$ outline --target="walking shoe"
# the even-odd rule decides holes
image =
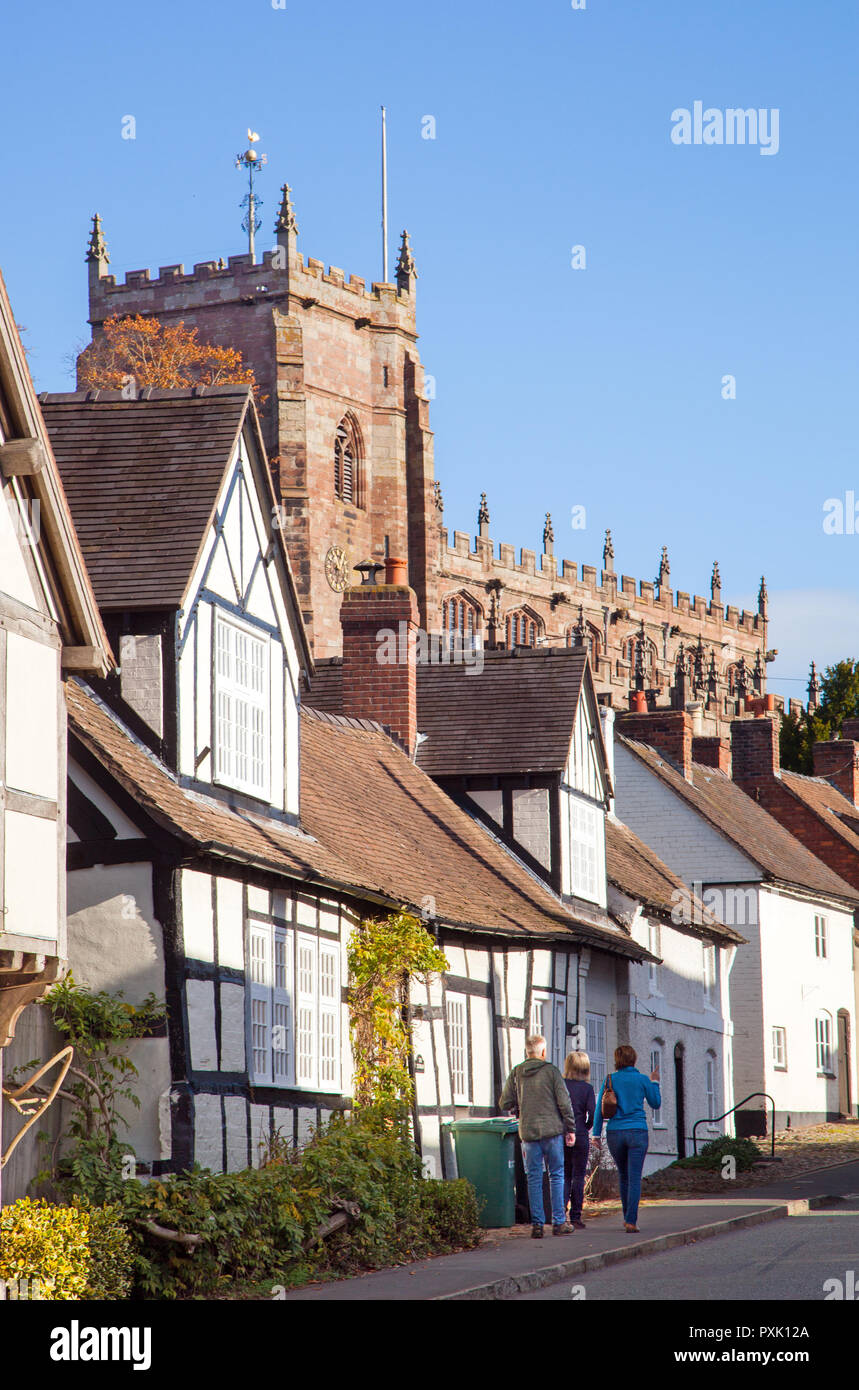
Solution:
[[[628,1223],[624,1223],[624,1228],[627,1233],[639,1233],[639,1229],[636,1225]]]
[[[573,1229],[581,1230],[586,1229],[586,1223],[579,1219],[572,1221]]]
[[[573,1233],[573,1227],[565,1222],[559,1225],[553,1225],[553,1236],[562,1236]]]
[[[531,1236],[535,1239],[542,1239],[544,1235],[543,1225],[534,1223],[532,1226]]]

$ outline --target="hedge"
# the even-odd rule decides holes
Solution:
[[[125,1184],[123,1207],[136,1237],[135,1283],[142,1296],[162,1298],[226,1295],[237,1285],[277,1282],[287,1286],[305,1282],[310,1277],[334,1277],[363,1269],[379,1268],[477,1244],[480,1238],[477,1203],[473,1187],[463,1180],[445,1183],[423,1178],[421,1163],[408,1138],[366,1120],[332,1118],[302,1150],[288,1151],[264,1168],[216,1175],[196,1169],[188,1174],[142,1184],[134,1179]],[[348,1228],[320,1241],[316,1233],[340,1202],[356,1203],[360,1213]],[[193,1254],[150,1234],[140,1225],[144,1220],[183,1235],[199,1234],[203,1240]]]
[[[133,1243],[118,1207],[90,1207],[79,1200],[68,1206],[53,1205],[42,1199],[25,1198],[0,1209],[0,1274],[6,1298],[47,1298],[57,1300],[98,1299],[120,1299],[127,1296],[132,1283]]]

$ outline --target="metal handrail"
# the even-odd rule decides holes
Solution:
[[[695,1122],[693,1126],[693,1148],[694,1156],[697,1156],[697,1127],[703,1123],[715,1124],[720,1122],[729,1115],[747,1103],[750,1099],[761,1097],[769,1101],[772,1107],[771,1142],[771,1156],[774,1160],[775,1130],[775,1101],[768,1093],[756,1092],[749,1095],[733,1106],[721,1116],[711,1118],[705,1117]]]

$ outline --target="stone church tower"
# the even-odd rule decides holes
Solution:
[[[281,519],[315,656],[334,656],[340,649],[339,611],[343,589],[353,581],[352,566],[372,556],[398,555],[408,560],[409,576],[424,615],[434,600],[426,579],[437,571],[439,537],[433,483],[432,443],[415,324],[415,268],[407,232],[403,235],[394,284],[375,284],[368,290],[363,279],[303,256],[297,250],[298,229],[288,186],[283,187],[274,248],[255,265],[248,254],[197,264],[189,275],[181,265],[163,266],[154,280],[147,270],[129,272],[120,286],[108,272],[108,256],[99,218],[95,218],[89,248],[89,316],[95,337],[107,317],[144,314],[198,328],[201,340],[237,348],[254,371],[265,398],[260,417],[282,506]]]
[[[90,323],[96,337],[108,316],[148,315],[198,328],[201,340],[239,349],[263,391],[262,425],[305,620],[316,660],[337,659],[341,649],[340,608],[343,589],[358,581],[354,565],[388,555],[405,558],[425,630],[473,637],[491,647],[588,645],[598,690],[617,708],[689,707],[697,713],[699,733],[716,734],[736,715],[774,707],[766,693],[767,595],[763,579],[754,613],[723,605],[719,564],[713,564],[709,599],[671,590],[668,551],[664,546],[656,578],[643,581],[615,572],[612,536],[606,532],[601,567],[555,558],[552,520],[546,515],[541,552],[492,541],[487,496],[481,496],[476,537],[456,530],[451,541],[443,522],[441,489],[433,474],[433,448],[416,329],[416,271],[407,233],[403,234],[394,283],[371,285],[297,251],[298,228],[288,185],[283,187],[274,248],[255,264],[248,254],[197,264],[189,275],[181,265],[129,272],[120,285],[112,275],[99,217],[95,217],[88,250]]]

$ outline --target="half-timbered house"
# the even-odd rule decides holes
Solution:
[[[625,1039],[617,1005],[627,994],[627,957],[599,947],[598,933],[617,931],[618,922],[608,906],[606,864],[606,815],[612,792],[610,765],[587,653],[584,648],[521,648],[484,652],[480,664],[455,661],[442,650],[435,660],[417,665],[416,763],[552,892],[573,918],[584,942],[581,950],[553,961],[517,962],[510,980],[519,1000],[513,1013],[522,1020],[504,1052],[505,1065],[522,1057],[525,1031],[545,1033],[549,1058],[559,1066],[573,1047],[589,1051],[595,1085],[600,1086],[615,1046]],[[352,638],[350,622],[344,623],[343,657],[318,663],[309,700],[329,710],[354,709],[361,689],[355,675],[367,653]]]
[[[5,288],[0,277],[0,914],[0,1081],[5,1054],[9,1067],[30,1059],[39,1044],[19,1020],[28,1003],[41,997],[60,971],[65,957],[66,726],[62,684],[69,670],[105,675],[111,658],[65,500]],[[17,1195],[16,1169],[24,1151],[17,1141],[26,1120],[7,1102],[0,1123],[0,1155],[6,1154],[7,1197]]]
[[[368,656],[343,717],[299,708],[299,682],[313,676],[250,394],[231,388],[203,392],[154,392],[135,402],[110,393],[47,398],[44,407],[105,620],[120,656],[120,672],[109,680],[75,684],[69,694],[74,812],[69,849],[69,953],[77,978],[94,987],[165,995],[169,1016],[164,1034],[134,1044],[145,1090],[128,1139],[144,1165],[156,1172],[185,1167],[195,1160],[217,1169],[245,1166],[276,1131],[298,1141],[323,1115],[351,1104],[351,1065],[345,992],[347,939],[359,918],[405,905],[430,923],[448,956],[450,970],[425,993],[414,991],[416,1131],[430,1171],[454,1172],[442,1122],[460,1113],[494,1114],[506,1069],[521,1056],[526,1031],[549,1000],[554,1029],[564,1039],[583,1022],[585,978],[590,958],[642,959],[647,952],[598,907],[579,912],[505,845],[500,836],[457,806],[414,761],[415,664],[384,669]],[[343,597],[343,629],[367,655],[366,634],[416,608],[413,591],[400,582],[347,589]]]

